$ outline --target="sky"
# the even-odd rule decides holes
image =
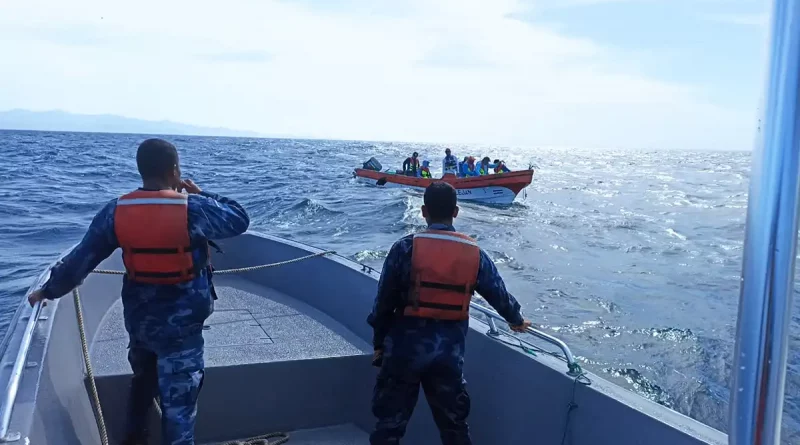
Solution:
[[[240,0],[215,1],[195,0],[112,2],[105,0],[3,0],[0,5],[0,109],[63,110],[75,113],[104,114],[257,131],[268,135],[318,138],[490,144],[551,147],[748,150],[753,146],[763,88],[768,34],[769,4],[766,0]]]

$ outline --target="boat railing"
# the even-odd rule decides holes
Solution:
[[[559,348],[562,352],[568,368],[567,374],[574,377],[579,377],[582,373],[581,368],[567,344],[563,341],[553,336],[534,328],[530,327],[526,329],[526,333],[530,334],[538,338]],[[506,321],[503,317],[495,311],[489,308],[483,306],[475,302],[470,302],[470,308],[482,313],[487,316],[487,322],[489,326],[489,330],[486,334],[492,337],[498,337],[503,333],[497,327],[495,320]],[[533,348],[539,349],[537,346],[518,338],[520,342]]]
[[[27,356],[30,348],[34,332],[41,315],[42,303],[40,302],[34,305],[28,318],[7,385],[0,407],[0,442],[12,442],[20,439],[20,434],[9,432],[11,418],[22,376],[27,360]]]

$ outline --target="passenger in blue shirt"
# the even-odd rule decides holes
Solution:
[[[461,172],[463,177],[467,177],[478,176],[480,175],[477,168],[475,164],[475,158],[471,156],[470,157],[466,157],[464,161],[461,165]]]
[[[496,167],[492,163],[491,165],[489,157],[484,157],[481,161],[477,169],[478,170],[478,174],[482,176],[491,174],[493,169]]]
[[[43,300],[59,298],[80,284],[92,270],[119,247],[123,247],[126,271],[121,292],[125,325],[129,338],[128,358],[133,371],[128,403],[127,437],[123,443],[131,445],[145,444],[147,440],[146,426],[149,408],[155,395],[159,394],[162,411],[162,444],[193,445],[197,398],[204,378],[204,355],[203,324],[212,312],[214,299],[208,248],[209,240],[233,237],[247,231],[249,218],[244,208],[235,201],[202,190],[190,180],[181,180],[177,149],[170,143],[160,139],[148,139],[138,147],[137,164],[144,185],[138,190],[107,203],[93,219],[82,241],[51,269],[51,276],[41,289],[35,291],[28,297],[31,305]],[[186,253],[183,246],[153,249],[159,243],[179,244],[182,237],[192,249]],[[172,273],[146,270],[143,265],[161,264]],[[175,232],[176,236],[163,237],[164,230]],[[187,261],[193,265],[190,271],[183,268]],[[137,255],[147,261],[133,262]],[[184,189],[189,196],[180,194]]]
[[[380,368],[373,395],[372,409],[378,421],[370,439],[372,445],[397,444],[404,435],[422,384],[444,445],[471,444],[467,420],[470,408],[470,401],[463,377],[464,349],[469,324],[467,299],[474,289],[507,320],[512,330],[522,332],[532,324],[522,317],[520,303],[506,290],[503,280],[489,256],[470,238],[455,231],[453,220],[458,214],[456,190],[446,182],[435,182],[426,188],[422,212],[428,224],[427,232],[402,238],[393,245],[385,260],[373,308],[366,321],[373,327],[374,364]],[[428,277],[439,277],[436,283],[427,282]],[[451,277],[448,284],[448,273],[465,275]],[[470,289],[464,288],[463,282],[471,282]],[[453,299],[452,304],[441,304],[448,299]],[[416,275],[412,278],[412,261]]]

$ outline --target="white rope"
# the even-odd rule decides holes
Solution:
[[[330,254],[334,254],[337,252],[330,250],[332,251],[325,251],[296,258],[279,262],[247,267],[229,269],[217,270],[212,271],[215,274],[225,274],[246,272],[281,266],[305,260]],[[123,275],[127,272],[120,270],[96,269],[91,272],[100,274]]]

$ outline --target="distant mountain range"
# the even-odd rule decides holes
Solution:
[[[152,121],[136,119],[113,115],[95,115],[75,114],[59,110],[38,112],[34,111],[16,109],[8,111],[0,111],[0,129],[15,130],[60,131],[90,132],[177,135],[220,136],[247,137],[264,137],[258,133],[218,127],[204,127],[167,121]]]

